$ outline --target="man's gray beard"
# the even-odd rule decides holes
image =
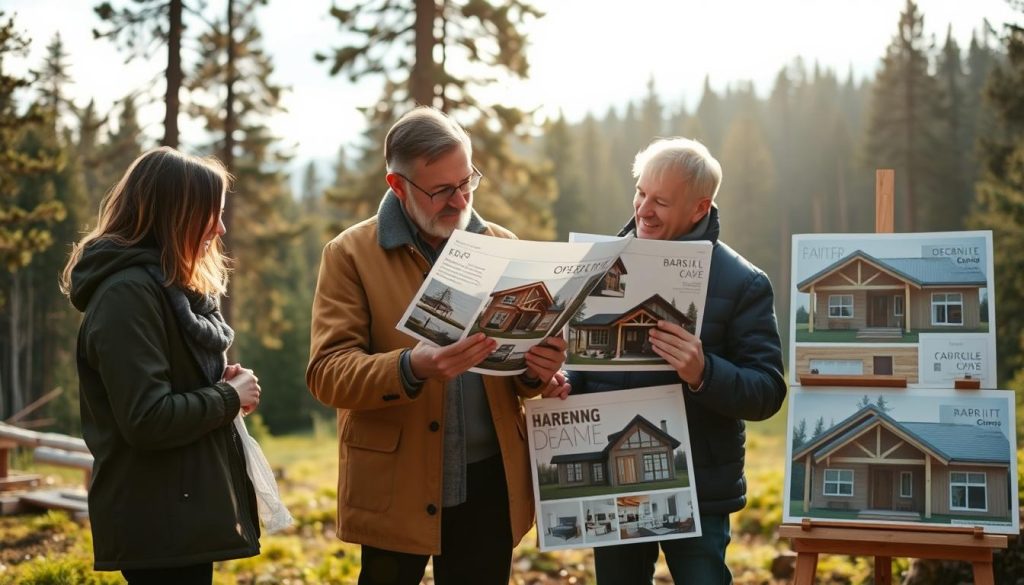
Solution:
[[[468,225],[471,215],[472,209],[472,205],[467,206],[461,210],[458,223],[452,228],[444,227],[433,224],[432,219],[418,205],[415,200],[411,196],[406,199],[408,202],[407,210],[412,220],[420,230],[430,236],[444,240],[449,238],[456,229],[465,229]]]

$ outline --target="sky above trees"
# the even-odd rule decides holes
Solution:
[[[781,0],[769,3],[734,1],[709,3],[645,0],[594,3],[583,0],[542,0],[535,3],[547,16],[528,25],[531,80],[503,82],[487,89],[486,101],[496,96],[549,117],[561,111],[572,121],[578,121],[589,111],[598,115],[644,96],[650,78],[670,109],[686,106],[691,112],[700,98],[706,75],[716,91],[739,81],[751,80],[760,95],[766,96],[779,69],[800,57],[810,68],[815,62],[835,70],[843,79],[851,69],[857,79],[872,77],[893,34],[903,0],[828,0]],[[329,77],[326,65],[314,62],[313,54],[342,44],[335,20],[328,15],[330,0],[287,2],[272,0],[259,14],[266,49],[276,63],[275,81],[289,88],[282,101],[288,111],[275,115],[269,124],[273,133],[293,145],[296,163],[334,158],[339,145],[357,142],[366,121],[356,107],[373,104],[379,96],[380,82],[376,79],[355,85],[343,77]],[[71,57],[71,97],[84,102],[94,98],[100,111],[108,111],[112,103],[160,76],[165,57],[158,49],[150,61],[138,60],[124,65],[124,57],[109,41],[92,39],[91,29],[102,25],[91,9],[95,3],[84,0],[5,0],[4,9],[16,15],[17,25],[33,39],[32,52],[24,66],[37,66],[47,43],[59,32]],[[961,48],[968,46],[973,31],[981,31],[985,18],[999,31],[1011,12],[1004,0],[922,0],[918,3],[925,17],[925,30],[941,45],[949,25]],[[140,105],[140,119],[147,135],[159,140],[163,108],[158,90],[151,105]],[[184,143],[200,142],[198,122],[182,120]],[[207,12],[221,14],[223,0],[209,0]],[[196,60],[196,47],[187,45],[184,60]]]

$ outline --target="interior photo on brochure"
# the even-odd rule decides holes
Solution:
[[[579,305],[568,323],[566,335],[568,353],[565,368],[569,370],[671,370],[671,366],[651,349],[648,332],[661,320],[671,322],[699,337],[703,318],[712,250],[710,242],[680,242],[657,240],[633,239]],[[570,233],[570,242],[591,242],[608,240],[608,236]]]
[[[540,550],[593,547],[701,536],[701,528],[692,473],[693,466],[681,386],[671,385],[569,396],[566,400],[526,400],[526,412],[537,517]]]
[[[423,284],[397,325],[398,329],[418,339],[440,346],[448,345],[480,331],[497,341],[497,349],[471,371],[495,375],[513,375],[526,370],[525,353],[551,335],[559,334],[595,285],[616,261],[622,251],[633,238],[614,238],[599,242],[539,242],[504,239],[457,230],[449,239]]]

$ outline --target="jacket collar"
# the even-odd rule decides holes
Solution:
[[[710,241],[713,245],[717,244],[719,236],[720,228],[719,211],[716,205],[712,205],[709,211],[699,223],[688,233],[677,238],[673,241]],[[623,227],[617,235],[621,237],[627,235],[635,234],[635,225],[636,219],[634,215]]]
[[[391,189],[388,189],[381,201],[378,211],[378,242],[381,247],[387,250],[410,245],[415,246],[418,229],[407,215],[400,201]],[[475,210],[471,210],[470,220],[465,230],[476,233],[483,233],[487,231],[487,225]]]

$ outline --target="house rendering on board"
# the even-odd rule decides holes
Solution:
[[[908,258],[878,258],[857,250],[797,284],[797,291],[810,295],[808,333],[812,334],[817,330],[856,330],[858,339],[883,340],[889,338],[899,338],[905,333],[922,330],[948,332],[978,330],[981,318],[979,289],[987,287],[986,275],[980,267],[958,265],[952,257]]]
[[[621,314],[597,314],[586,318],[574,325],[577,335],[575,353],[610,358],[633,357],[657,357],[650,345],[648,333],[651,328],[656,327],[659,320],[667,320],[678,324],[689,331],[694,332],[694,320],[689,317],[659,295],[655,294]]]
[[[682,443],[667,433],[664,420],[661,427],[653,424],[641,415],[637,415],[619,432],[608,435],[608,445],[601,451],[584,453],[556,455],[551,460],[551,464],[557,466],[559,487],[594,485],[604,485],[615,486],[674,480],[678,472],[674,458],[674,451]]]
[[[481,329],[497,332],[531,332],[545,329],[551,325],[564,308],[556,303],[544,283],[539,281],[528,284],[496,291],[491,294],[491,300],[479,318],[478,324]]]
[[[628,274],[621,257],[616,259],[614,264],[608,270],[603,277],[590,292],[588,296],[623,297],[625,293],[625,284],[622,279],[623,275]]]
[[[794,482],[801,467],[803,515],[814,516],[813,510],[827,510],[830,517],[848,510],[851,518],[920,521],[956,517],[1010,520],[1010,480],[1009,476],[1011,451],[1008,439],[1001,431],[990,426],[927,422],[899,422],[874,405],[864,407],[809,442],[793,449],[792,461]],[[798,501],[798,489],[792,498]]]

